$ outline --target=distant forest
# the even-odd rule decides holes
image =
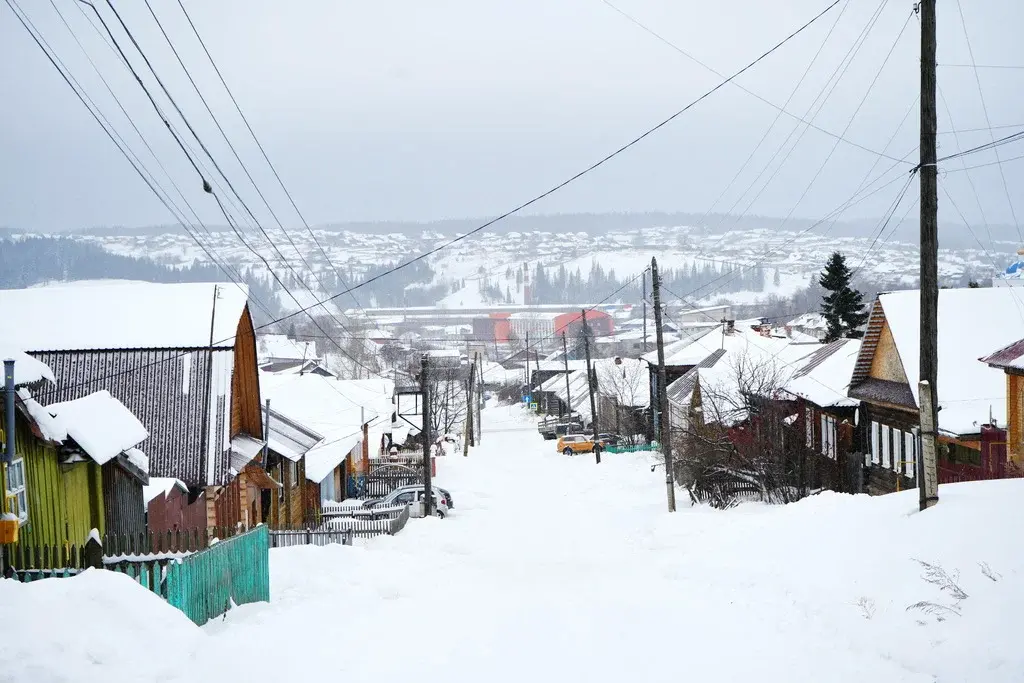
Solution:
[[[149,259],[113,254],[96,245],[66,238],[30,237],[17,239],[0,239],[0,289],[22,288],[53,281],[108,279],[134,280],[164,283],[191,282],[228,282],[228,278],[216,265],[196,264],[180,268],[168,268]],[[280,314],[276,297],[263,280],[246,271],[243,275],[243,282],[249,286],[251,295],[264,304],[275,317]],[[267,316],[257,306],[252,312],[257,322]]]

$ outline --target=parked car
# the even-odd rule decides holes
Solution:
[[[623,441],[619,435],[610,433],[604,433],[598,435],[599,440],[603,447],[612,446],[618,446]]]
[[[581,434],[564,435],[558,439],[556,450],[566,455],[573,455],[579,453],[589,453],[594,451],[595,447],[600,448],[600,444],[596,444],[591,438]]]
[[[389,495],[379,499],[366,501],[364,505],[369,508],[408,505],[421,502],[424,494],[424,486],[421,484],[401,487],[394,490]],[[442,519],[448,515],[453,505],[448,504],[451,498],[449,493],[438,487],[434,487],[433,505],[436,515]]]

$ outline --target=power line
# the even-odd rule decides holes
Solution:
[[[954,68],[986,69],[1009,70],[1024,70],[1024,66],[1020,65],[993,65],[971,64],[957,64],[946,63],[942,64],[938,64],[939,67]]]
[[[68,68],[59,58],[28,16],[15,0],[6,0],[8,5],[26,31],[83,105],[154,195],[200,247],[211,261],[223,271],[236,286],[242,287],[195,234],[190,229],[180,213],[180,209],[175,208],[169,194],[157,190],[159,184],[138,158],[102,112],[88,96]]]
[[[262,262],[278,285],[290,296],[300,309],[303,305],[276,273],[265,258],[244,239],[220,198],[213,190],[212,186],[167,119],[126,55],[104,19],[95,6],[87,0],[77,0],[91,7],[98,17],[130,71],[144,91],[159,115],[202,180],[204,192],[211,195],[215,200],[228,225],[246,248]],[[304,282],[281,252],[241,197],[199,136],[167,88],[130,30],[110,0],[106,1],[113,11],[119,22],[159,85],[202,149],[267,241],[281,260],[283,264],[291,270],[294,277],[305,287]],[[370,369],[348,353],[340,344],[336,344],[341,353],[371,374],[376,374],[376,370]],[[309,312],[315,305],[302,310],[310,319],[314,326],[326,335],[328,334]],[[331,312],[322,301],[319,306],[344,329],[344,325]],[[310,287],[306,288],[316,301],[317,297]]]
[[[876,155],[887,156],[843,137],[846,133],[839,135],[817,125],[810,121],[785,109],[789,102],[781,106],[777,105],[739,83],[732,83],[738,88],[783,114],[820,132],[871,154]],[[608,0],[600,0],[606,5],[638,27],[693,62],[720,78],[726,78],[723,74],[672,42],[640,21],[635,17],[625,12]],[[826,12],[836,5],[839,0],[825,9]],[[886,157],[893,161],[897,160],[893,157]]]
[[[812,121],[817,117],[846,74],[878,20],[885,6],[885,0],[881,0],[870,18],[842,59],[829,76],[814,99],[807,107],[805,116],[809,116]],[[735,200],[715,228],[720,227],[728,215],[732,214],[742,201],[758,183],[793,138],[796,133],[800,131],[796,140],[762,186],[750,200],[740,214],[734,217],[733,224],[739,220],[739,216],[747,214],[779,174],[805,136],[808,129],[795,126],[787,135],[755,177]],[[728,234],[726,230],[709,250],[717,249]],[[805,189],[804,194],[790,212],[790,217],[811,187]],[[812,186],[825,164],[823,164],[812,181]],[[836,147],[835,143],[829,157],[834,153]],[[876,156],[876,164],[880,157]],[[788,220],[788,215],[783,224]]]
[[[819,57],[849,5],[849,2],[845,2],[842,9],[838,15],[796,84],[768,127],[744,162],[742,162],[733,177],[697,223],[701,226],[731,189],[761,148],[802,85]],[[647,28],[606,0],[601,0],[606,4],[649,32],[663,42],[685,55],[690,56],[674,44]]]
[[[1024,234],[1018,220],[1013,202],[1010,195],[1004,170],[1000,162],[999,171],[1003,188],[1015,227],[1022,242],[1024,242]],[[991,121],[980,78],[979,70],[975,67],[973,71],[985,119],[986,125],[991,127]],[[961,0],[957,0],[957,6],[964,32],[971,64],[976,64],[972,46],[963,11]],[[990,132],[993,144],[992,148],[997,162],[1001,161],[995,144],[994,133]]]
[[[295,200],[268,155],[249,122],[207,46],[182,1],[178,0],[178,4],[231,101],[281,188],[327,263],[331,266],[342,286],[348,290],[349,286],[337,267],[331,260],[323,246],[300,210]],[[353,293],[349,291],[350,296],[358,309],[365,311]]]
[[[544,199],[593,171],[629,149],[672,122],[684,113],[713,94],[769,56],[809,27],[838,4],[842,0],[834,0],[831,4],[808,21],[742,68],[670,116],[596,162],[544,192],[510,210],[451,240],[351,287],[345,291],[329,297],[324,301],[330,301],[394,273],[445,249]],[[306,311],[303,309],[292,314],[293,316]]]
[[[192,75],[152,6],[150,0],[145,0],[146,6],[165,40],[188,79],[233,155],[270,214],[277,224],[297,255],[324,292],[329,291],[317,275],[316,271],[309,263],[299,249],[258,185],[219,121]],[[335,318],[342,328],[347,331],[345,325]]]

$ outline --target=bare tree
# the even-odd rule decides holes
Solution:
[[[772,359],[741,352],[719,362],[713,369],[697,370],[700,376],[689,402],[673,425],[678,480],[688,489],[692,500],[727,509],[745,498],[774,503],[788,503],[805,496],[815,470],[816,457],[808,448],[803,435],[801,416],[782,390],[789,376],[785,365]]]
[[[633,435],[643,432],[644,411],[649,400],[649,373],[646,363],[638,360],[617,358],[613,360],[605,360],[596,364],[598,390],[602,397],[603,410],[601,417],[605,429],[614,428],[615,433]]]
[[[433,434],[440,436],[445,434],[458,432],[466,420],[468,404],[466,392],[466,384],[459,369],[437,369],[430,372],[430,422]]]

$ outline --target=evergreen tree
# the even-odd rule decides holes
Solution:
[[[817,282],[828,292],[823,297],[821,310],[827,325],[825,342],[830,342],[845,337],[859,338],[863,333],[858,329],[865,324],[868,318],[862,299],[862,294],[850,286],[852,274],[846,264],[844,256],[839,252],[833,252]]]

